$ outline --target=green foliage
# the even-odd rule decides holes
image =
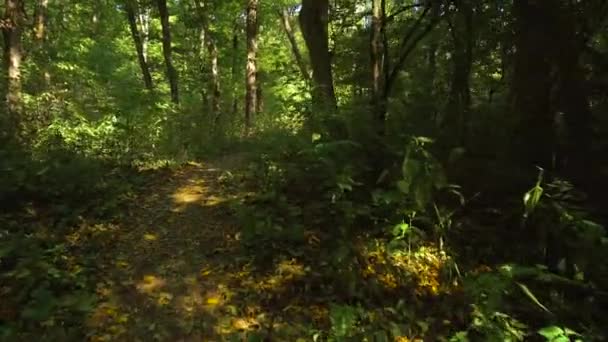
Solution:
[[[559,342],[563,341],[565,342],[569,342],[573,340],[577,342],[583,341],[580,334],[572,330],[567,328],[563,328],[556,326],[551,326],[540,329],[538,332],[538,334],[544,337],[548,341],[555,342]]]
[[[0,278],[6,286],[2,288],[3,314],[9,316],[0,318],[0,337],[4,340],[20,340],[43,336],[46,340],[67,339],[75,339],[83,333],[80,329],[83,315],[93,308],[95,297],[91,290],[87,272],[93,260],[79,260],[77,264],[69,264],[66,258],[67,248],[64,244],[55,244],[51,241],[22,233],[8,231],[0,237]],[[39,335],[42,330],[43,335]]]

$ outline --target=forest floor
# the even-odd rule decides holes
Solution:
[[[274,270],[257,271],[239,243],[239,233],[230,204],[243,195],[220,185],[218,180],[229,161],[220,161],[215,163],[190,163],[168,172],[157,174],[135,198],[128,209],[128,214],[115,225],[104,230],[112,230],[112,238],[99,249],[97,256],[97,286],[98,304],[88,318],[89,335],[93,341],[148,341],[153,340],[176,341],[194,341],[239,338],[239,334],[258,331],[268,338],[275,330],[285,335],[274,340],[293,340],[304,331],[298,332],[298,323],[289,321],[280,315],[305,320],[322,319],[324,308],[302,298],[281,304],[276,300],[289,289],[289,282],[303,274],[302,266],[288,259]]]

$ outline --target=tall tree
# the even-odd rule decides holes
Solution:
[[[257,76],[257,55],[258,45],[257,41],[258,29],[258,0],[248,0],[246,14],[247,57],[246,72],[246,90],[245,113],[245,131],[248,135],[252,126],[253,115],[255,114],[258,107]]]
[[[337,102],[334,89],[334,84],[328,38],[328,17],[329,7],[328,0],[303,0],[299,18],[300,27],[308,50],[312,69],[312,75],[313,83],[312,87],[313,107],[314,112],[331,112],[337,108]]]
[[[144,40],[141,32],[137,24],[136,6],[139,6],[135,0],[127,0],[125,5],[125,9],[127,16],[131,33],[132,38],[135,46],[138,58],[139,65],[142,72],[143,79],[146,89],[151,90],[153,89],[153,83],[151,74],[147,59],[147,57],[144,46]]]
[[[178,77],[177,72],[173,64],[172,57],[172,43],[168,9],[166,0],[157,0],[157,4],[160,16],[162,29],[162,37],[163,53],[166,66],[166,71],[170,86],[171,97],[171,101],[176,104],[179,104]]]
[[[231,117],[235,118],[238,112],[238,104],[239,102],[237,94],[237,78],[239,67],[238,63],[239,59],[239,36],[241,29],[238,19],[234,23],[233,27],[231,48],[232,54],[231,70],[232,92],[231,96],[232,98],[232,102]]]
[[[384,90],[386,79],[386,47],[384,44],[386,40],[385,31],[385,27],[386,5],[385,0],[372,0],[372,13],[370,50],[371,54],[370,58],[371,62],[372,86],[372,108],[376,119],[373,121],[378,124],[377,130],[381,135],[384,131],[384,123],[387,109],[386,108],[387,104]]]
[[[448,19],[449,28],[453,44],[451,80],[450,85],[450,91],[445,112],[446,112],[446,117],[443,124],[444,135],[453,137],[454,143],[465,147],[468,134],[467,128],[470,123],[470,108],[471,104],[470,81],[473,58],[473,51],[475,39],[473,25],[473,4],[468,0],[461,0],[456,3],[456,12],[452,19]]]
[[[33,38],[40,49],[46,37],[46,31],[48,8],[48,0],[38,0],[36,4],[34,15],[34,21]]]
[[[206,48],[208,52],[210,68],[211,73],[210,74],[211,78],[210,82],[209,101],[211,105],[211,115],[214,119],[214,123],[219,120],[221,100],[221,92],[219,66],[219,52],[214,34],[210,29],[209,19],[208,4],[203,1],[196,0],[195,3],[200,21],[201,25],[201,37],[203,46],[201,48]]]
[[[303,78],[306,82],[310,82],[310,75],[307,67],[297,42],[295,34],[292,27],[290,18],[291,16],[287,8],[282,8],[278,13],[280,17],[282,27],[288,39],[294,59],[298,67]]]
[[[18,143],[24,142],[26,132],[25,127],[25,121],[23,117],[21,68],[22,58],[22,39],[24,4],[22,0],[6,0],[4,19],[2,22],[2,30],[4,38],[4,61],[6,80],[6,106],[10,128],[8,133],[10,137],[15,138]]]

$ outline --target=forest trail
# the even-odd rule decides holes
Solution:
[[[270,330],[280,327],[280,319],[268,312],[278,287],[285,285],[284,281],[302,273],[296,265],[283,265],[278,275],[272,273],[264,275],[258,273],[239,245],[239,233],[229,204],[239,196],[221,186],[218,180],[223,170],[214,164],[190,164],[158,176],[141,192],[128,210],[128,215],[116,228],[116,241],[108,246],[102,247],[98,257],[97,292],[99,303],[87,319],[91,341],[189,341],[237,339],[256,331],[268,336]]]

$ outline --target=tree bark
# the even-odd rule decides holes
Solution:
[[[157,4],[160,16],[162,29],[162,37],[163,53],[167,71],[167,76],[169,81],[171,94],[171,101],[176,104],[179,104],[178,77],[172,59],[172,44],[168,10],[167,8],[167,0],[157,0]]]
[[[328,42],[328,17],[329,7],[328,0],[303,0],[299,17],[299,21],[303,36],[309,53],[312,70],[312,83],[313,112],[327,113],[337,109],[337,102],[334,89],[333,82],[331,59]]]
[[[239,22],[235,22],[233,30],[232,45],[232,64],[231,68],[232,92],[232,110],[231,117],[233,118],[237,116],[238,110],[237,83],[237,77],[239,68],[238,64],[239,58],[238,59],[239,45],[239,37],[240,27],[238,23]]]
[[[130,29],[132,38],[137,52],[138,60],[142,74],[145,88],[149,90],[153,90],[153,83],[152,78],[146,56],[143,42],[142,35],[138,27],[137,22],[136,11],[134,7],[137,5],[131,1],[127,1],[125,8]]]
[[[299,69],[302,76],[306,83],[310,83],[310,75],[308,69],[300,51],[290,20],[290,16],[287,9],[284,8],[278,12],[280,17],[282,27],[288,39],[294,59]]]
[[[211,115],[214,119],[214,122],[217,123],[221,110],[221,90],[219,68],[219,53],[216,42],[210,29],[206,4],[207,3],[195,1],[203,32],[202,31],[202,36],[204,36],[203,43],[208,51],[209,55],[209,60],[211,75],[211,79],[209,95],[209,102],[211,105]]]
[[[46,37],[46,30],[48,7],[48,0],[38,0],[35,8],[34,17],[34,24],[33,37],[36,44],[41,49]]]
[[[257,90],[257,48],[258,20],[257,16],[258,4],[258,0],[248,0],[246,20],[247,50],[246,79],[246,90],[245,113],[245,134],[248,135],[251,129],[254,115],[258,107]]]
[[[8,138],[13,139],[18,143],[24,143],[26,139],[26,123],[23,116],[21,68],[22,58],[22,44],[21,40],[22,36],[23,14],[23,4],[22,0],[5,0],[5,14],[2,23],[2,28],[4,40],[4,61],[6,80],[6,92],[5,96],[8,119]]]
[[[149,37],[150,15],[150,10],[149,5],[145,4],[142,6],[138,6],[139,11],[137,17],[137,21],[138,23],[141,40],[143,55],[144,59],[148,64],[148,47]]]
[[[386,83],[385,79],[386,73],[386,64],[385,27],[385,18],[386,14],[385,5],[385,0],[372,0],[372,11],[371,34],[370,47],[371,57],[372,91],[371,102],[377,134],[381,136],[384,135],[387,106],[384,87]]]
[[[470,82],[471,73],[473,58],[474,39],[473,24],[473,11],[472,4],[467,0],[462,0],[457,3],[457,9],[454,22],[450,24],[450,29],[452,37],[453,47],[452,70],[450,90],[446,111],[447,116],[443,124],[444,136],[456,138],[449,145],[466,146],[466,140],[468,136],[468,127],[470,119],[470,107],[471,103]]]

